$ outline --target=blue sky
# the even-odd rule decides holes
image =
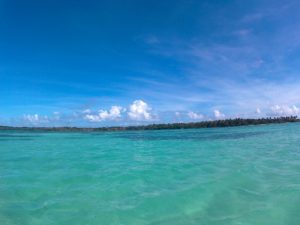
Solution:
[[[30,1],[0,0],[0,123],[5,125],[52,126],[66,125],[87,126],[98,126],[206,120],[240,117],[254,117],[296,115],[300,114],[300,5],[300,1],[246,1],[113,1]]]

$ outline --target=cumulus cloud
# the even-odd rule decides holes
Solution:
[[[35,124],[38,123],[50,122],[49,121],[47,116],[40,116],[37,114],[32,114],[34,115],[26,114],[28,115],[23,115],[23,117],[24,121]]]
[[[122,117],[121,116],[122,111],[124,111],[124,109],[120,106],[112,106],[110,110],[109,111],[105,110],[98,110],[100,111],[96,114],[86,114],[83,118],[91,122],[97,122],[109,120],[117,120]],[[90,112],[89,110],[88,112]]]
[[[122,107],[120,106],[112,106],[110,110],[108,111],[104,110],[100,110],[99,115],[99,117],[103,120],[114,120],[120,118],[121,116]]]
[[[35,115],[25,115],[23,116],[24,120],[27,120],[29,122],[38,122],[39,120],[39,115],[37,114],[33,114]]]
[[[199,120],[199,119],[203,119],[204,116],[202,114],[198,114],[194,112],[188,112],[187,114],[190,119]]]
[[[96,115],[88,114],[84,116],[84,119],[89,121],[92,122],[100,122],[101,121],[101,117],[100,119],[99,115]]]
[[[274,116],[288,116],[300,114],[300,109],[294,105],[290,106],[284,105],[275,105],[271,107],[271,114]]]
[[[214,115],[216,119],[221,119],[225,117],[225,113],[224,115],[221,111],[217,110],[214,110]]]
[[[151,120],[152,118],[151,112],[150,111],[152,110],[147,103],[141,100],[135,100],[129,107],[128,115],[130,119],[139,121],[146,120]]]

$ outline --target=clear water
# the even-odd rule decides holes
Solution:
[[[95,225],[118,224],[129,225],[158,224],[185,225],[192,224],[211,225],[300,225],[300,123],[289,124],[209,129],[92,133],[40,133],[0,131],[0,225],[23,225]]]

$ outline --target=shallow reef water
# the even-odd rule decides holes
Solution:
[[[300,225],[300,123],[236,127],[177,130],[74,133],[0,131],[0,225],[47,225],[54,224],[63,225],[76,224],[103,225],[117,224],[128,225],[158,224],[165,225],[187,225],[191,224],[210,225],[251,225],[255,224],[290,225]]]

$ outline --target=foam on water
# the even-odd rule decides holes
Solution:
[[[8,131],[0,131],[0,224],[8,225],[17,224],[23,225],[72,224],[88,224],[93,225],[104,224],[126,224],[130,225],[155,224],[165,224],[242,225],[262,224],[283,225],[300,225],[300,124],[290,124],[211,129],[120,132],[92,133],[32,133]]]

